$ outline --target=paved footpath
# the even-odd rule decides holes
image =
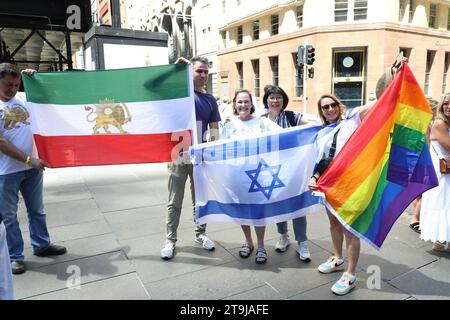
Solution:
[[[206,299],[262,300],[297,299],[381,299],[392,300],[415,299],[450,299],[450,255],[432,252],[430,243],[423,242],[408,226],[411,215],[410,210],[404,213],[396,223],[379,253],[363,243],[357,276],[357,288],[345,297],[336,297],[329,289],[340,274],[322,275],[317,270],[317,265],[329,258],[332,248],[327,217],[325,213],[308,217],[308,235],[312,261],[307,264],[299,260],[293,244],[286,253],[278,253],[273,249],[277,239],[276,226],[269,226],[266,233],[266,246],[269,256],[267,265],[255,265],[254,255],[248,259],[239,259],[238,252],[244,238],[239,226],[223,223],[208,224],[208,233],[216,243],[215,252],[207,252],[194,243],[193,225],[190,201],[190,192],[186,192],[175,258],[168,262],[160,260],[160,251],[164,243],[167,190],[167,174],[165,164],[133,165],[52,169],[46,171],[44,199],[50,233],[53,241],[68,247],[68,253],[54,258],[40,258],[32,255],[29,242],[28,229],[23,202],[20,203],[19,215],[26,246],[25,257],[28,269],[25,274],[14,276],[15,295],[17,299],[155,299],[201,300]],[[375,275],[380,275],[381,281],[374,280]]]

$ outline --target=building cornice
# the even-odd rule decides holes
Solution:
[[[237,26],[252,20],[256,20],[263,16],[273,13],[282,8],[285,8],[291,6],[303,4],[303,1],[297,0],[290,0],[280,3],[271,5],[256,12],[236,18],[225,24],[219,27],[219,31],[223,31],[230,28]]]
[[[218,56],[253,48],[264,46],[301,37],[312,36],[325,33],[342,33],[347,32],[370,31],[379,30],[399,32],[422,35],[439,38],[449,38],[449,32],[447,31],[428,28],[410,26],[397,23],[367,23],[365,24],[353,24],[337,25],[314,27],[301,29],[301,30],[289,33],[276,35],[266,39],[262,39],[222,50],[217,53]],[[450,39],[448,43],[438,45],[450,45]]]

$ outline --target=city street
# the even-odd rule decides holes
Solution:
[[[244,239],[240,226],[223,223],[208,224],[208,233],[216,243],[216,251],[207,252],[194,243],[193,222],[188,187],[178,234],[176,256],[170,261],[161,260],[160,251],[164,244],[167,191],[167,179],[166,164],[144,164],[115,166],[46,169],[44,199],[49,229],[53,242],[65,245],[69,253],[53,258],[41,258],[32,255],[23,201],[20,202],[19,216],[26,246],[25,259],[28,268],[26,273],[14,276],[15,299],[91,299],[216,300],[220,299],[251,300],[314,299],[376,300],[433,299],[450,299],[450,255],[431,252],[431,243],[425,243],[408,227],[411,211],[405,212],[394,225],[380,253],[363,243],[357,276],[358,280],[356,290],[343,297],[334,296],[329,289],[341,274],[320,274],[316,267],[329,257],[332,249],[326,213],[308,217],[308,235],[312,261],[307,264],[299,260],[293,242],[286,253],[278,253],[273,249],[278,237],[275,225],[268,226],[266,234],[266,247],[268,254],[268,264],[255,265],[254,254],[247,260],[238,257],[238,251]],[[293,238],[291,222],[289,223],[290,233]]]

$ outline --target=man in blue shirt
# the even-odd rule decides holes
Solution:
[[[176,63],[184,63],[192,65],[193,71],[193,79],[195,99],[195,110],[197,123],[202,126],[198,133],[202,136],[197,138],[198,143],[206,142],[206,137],[209,125],[209,140],[212,141],[218,139],[218,124],[221,119],[216,100],[213,96],[204,89],[208,81],[209,62],[206,58],[200,57],[193,57],[190,62],[184,58],[178,59]],[[185,161],[168,163],[169,178],[168,185],[169,192],[168,213],[166,223],[166,242],[164,247],[161,251],[161,259],[168,260],[173,258],[175,246],[177,239],[177,230],[179,223],[186,181],[189,175],[193,206],[195,207],[195,195],[193,179],[193,165]],[[195,229],[195,242],[202,246],[206,250],[211,251],[215,249],[215,245],[213,241],[209,239],[206,233],[206,224],[202,225],[197,225]],[[194,220],[195,218],[195,209],[194,211]]]

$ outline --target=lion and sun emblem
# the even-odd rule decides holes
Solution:
[[[90,106],[85,106],[85,111],[90,111],[86,117],[88,122],[95,122],[93,129],[93,134],[113,134],[110,130],[110,126],[116,127],[120,134],[129,134],[123,127],[126,123],[131,122],[131,115],[126,104],[113,101],[115,99],[104,99],[99,101],[99,104],[96,104],[94,108]],[[103,133],[99,130],[103,128]]]

